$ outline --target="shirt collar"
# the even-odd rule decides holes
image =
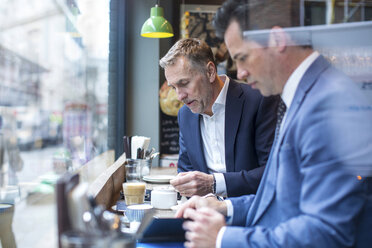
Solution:
[[[219,94],[214,104],[212,105],[218,104],[225,105],[226,101],[226,99],[229,83],[229,77],[226,76],[226,75],[223,75],[219,76],[222,81],[224,81],[224,85]],[[213,106],[212,107],[213,109]]]
[[[227,92],[228,90],[230,78],[224,74],[219,76],[222,81],[224,81],[224,85],[215,101],[212,106],[212,111],[214,115],[216,113],[223,109],[226,103]],[[203,114],[201,115],[210,117],[209,116],[205,114]]]
[[[315,51],[307,57],[295,70],[290,76],[285,85],[282,92],[281,97],[285,104],[287,109],[289,109],[294,97],[297,88],[302,78],[307,70],[311,65],[319,56],[320,54],[316,51]]]

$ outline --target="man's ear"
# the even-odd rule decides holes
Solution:
[[[275,47],[277,51],[281,52],[285,51],[288,42],[286,33],[281,27],[277,26],[275,26],[271,29],[269,37],[269,47]]]
[[[217,71],[216,73],[216,68],[213,62],[209,61],[207,64],[207,76],[210,82],[214,82],[215,80],[216,75]]]

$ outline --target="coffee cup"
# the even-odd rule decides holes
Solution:
[[[145,193],[146,189],[146,184],[142,182],[127,182],[122,184],[124,194],[125,202],[127,206],[135,204],[143,204],[144,200]]]
[[[132,222],[141,222],[145,214],[153,209],[153,208],[154,207],[149,204],[134,204],[136,205],[131,205],[126,208],[125,214],[129,221]]]
[[[151,204],[154,208],[161,209],[170,209],[172,206],[177,205],[177,192],[172,188],[160,187],[156,187],[152,190],[151,195]]]

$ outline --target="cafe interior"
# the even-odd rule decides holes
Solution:
[[[0,248],[15,247],[183,247],[184,233],[180,220],[173,218],[177,206],[186,200],[169,187],[169,182],[177,173],[179,131],[176,114],[184,104],[178,100],[175,90],[169,87],[159,61],[176,41],[182,38],[200,38],[211,47],[217,62],[218,73],[237,79],[237,69],[221,39],[217,38],[212,22],[214,15],[225,0],[5,0],[0,3],[0,214]],[[331,63],[350,77],[372,98],[372,0],[281,0],[281,8],[275,14],[280,15],[291,25],[310,33],[311,44]],[[130,208],[133,203],[141,207]],[[274,0],[266,0],[268,5]]]

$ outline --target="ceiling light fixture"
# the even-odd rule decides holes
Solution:
[[[143,25],[141,31],[141,36],[149,38],[167,38],[172,37],[174,36],[173,31],[173,29],[171,25],[164,17],[164,11],[162,7],[159,7],[158,0],[157,3],[154,7],[151,8],[151,12],[150,16]]]

